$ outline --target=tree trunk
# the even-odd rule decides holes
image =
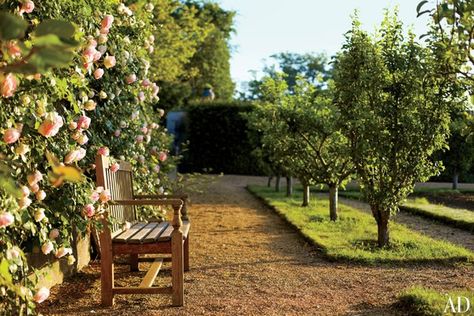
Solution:
[[[336,185],[330,185],[329,188],[329,194],[330,214],[330,220],[335,222],[338,218],[338,186]]]
[[[376,209],[372,208],[372,212],[376,220],[378,228],[378,246],[381,248],[388,245],[390,240],[389,237],[389,226],[390,212],[383,211]]]
[[[459,173],[458,172],[454,172],[452,183],[452,188],[453,190],[457,190],[458,188]]]
[[[276,192],[280,192],[280,184],[281,180],[280,182],[281,178],[280,175],[277,175],[276,177],[275,190]]]
[[[267,187],[271,187],[271,182],[273,178],[273,177],[271,174],[268,178],[267,183]]]
[[[309,206],[310,194],[310,189],[309,185],[303,184],[303,200],[302,207],[305,207]]]
[[[290,177],[286,177],[286,196],[288,197],[292,196],[293,192],[293,180],[291,176]]]

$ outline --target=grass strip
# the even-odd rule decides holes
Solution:
[[[435,220],[448,225],[454,227],[469,231],[474,233],[474,212],[466,209],[454,208],[439,204],[430,203],[427,198],[420,197],[422,198],[410,198],[400,206],[400,210],[416,215]],[[339,196],[359,200],[363,200],[361,193],[356,191],[341,191]]]
[[[290,224],[298,229],[303,236],[321,249],[328,258],[337,261],[344,261],[357,262],[372,265],[382,263],[405,264],[431,263],[442,264],[453,264],[461,262],[474,262],[474,253],[466,249],[444,241],[436,240],[413,231],[400,224],[391,223],[391,245],[384,248],[378,248],[376,243],[377,235],[377,226],[372,216],[350,207],[340,204],[340,219],[336,222],[330,222],[329,217],[329,204],[327,200],[313,199],[310,207],[301,208],[301,193],[297,192],[292,198],[287,198],[283,192],[274,192],[273,189],[261,186],[249,186],[248,190],[261,199],[272,208]]]
[[[474,315],[474,292],[466,290],[452,291],[441,293],[434,290],[421,287],[413,287],[399,294],[397,305],[407,313],[407,315],[418,316],[433,316],[456,315]],[[459,307],[462,313],[458,313],[458,297],[461,297]],[[467,305],[466,298],[469,300],[470,306]],[[453,314],[453,306],[455,311]],[[451,303],[449,300],[451,297]],[[470,308],[466,311],[469,306]]]

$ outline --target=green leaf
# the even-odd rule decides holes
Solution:
[[[38,25],[36,29],[35,33],[37,37],[53,34],[57,36],[62,39],[68,39],[73,36],[75,32],[75,28],[70,22],[58,20],[45,20]]]
[[[0,40],[9,40],[21,38],[23,37],[28,26],[27,22],[15,15],[5,12],[0,12]]]
[[[423,1],[421,1],[417,6],[416,11],[418,14],[419,15],[420,15],[420,11],[423,6],[427,3],[429,2],[426,0]]]
[[[32,40],[33,45],[38,46],[58,45],[62,45],[62,43],[60,39],[57,35],[52,34],[48,34],[43,36],[37,37]]]
[[[73,57],[73,53],[69,51],[59,49],[56,47],[43,47],[37,51],[30,60],[28,63],[37,67],[39,71],[43,71],[49,68],[54,67],[61,67],[68,66],[71,61]]]
[[[0,264],[0,276],[2,279],[7,281],[7,283],[11,283],[12,281],[12,276],[9,270],[9,265],[8,261],[4,258],[3,258]]]

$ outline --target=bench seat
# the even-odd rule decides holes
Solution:
[[[173,230],[173,227],[170,222],[166,221],[161,223],[155,222],[148,223],[144,222],[140,222],[136,223],[130,227],[130,229],[118,232],[112,239],[112,243],[122,243],[141,244],[145,243],[168,242],[171,240],[171,234]],[[190,228],[190,221],[184,221],[181,229],[183,233],[183,239],[186,239]]]

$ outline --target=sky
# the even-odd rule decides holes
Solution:
[[[220,0],[219,2],[224,9],[237,11],[235,26],[237,32],[233,36],[231,42],[233,49],[231,64],[231,74],[239,89],[242,82],[252,79],[251,70],[261,70],[265,64],[265,59],[270,63],[269,56],[276,53],[286,51],[299,53],[316,52],[314,53],[324,52],[331,56],[341,49],[344,40],[344,33],[350,29],[351,23],[351,16],[355,9],[359,10],[359,15],[363,28],[372,32],[382,21],[384,8],[393,8],[398,5],[399,9],[399,16],[405,26],[412,26],[416,34],[421,35],[427,30],[427,15],[417,18],[416,13],[417,0],[293,0]]]

